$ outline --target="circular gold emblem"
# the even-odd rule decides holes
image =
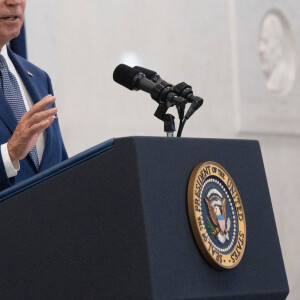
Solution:
[[[236,267],[242,259],[244,253],[246,242],[246,220],[241,198],[237,188],[233,180],[226,170],[220,165],[214,162],[210,161],[197,165],[194,169],[189,180],[188,191],[188,207],[189,217],[194,237],[203,255],[215,268],[228,269]]]

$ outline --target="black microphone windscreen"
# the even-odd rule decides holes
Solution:
[[[157,74],[156,72],[145,68],[139,66],[135,66],[134,69],[144,74],[145,74],[147,79],[152,80]]]
[[[134,90],[136,82],[135,78],[139,73],[139,71],[124,64],[119,64],[115,69],[113,75],[113,80],[119,84],[131,90]]]

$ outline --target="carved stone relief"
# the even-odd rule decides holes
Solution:
[[[261,68],[265,78],[265,83],[268,90],[276,94],[281,95],[286,94],[291,88],[294,82],[296,69],[295,66],[295,47],[291,29],[284,15],[278,11],[272,11],[267,13],[261,24],[259,36],[258,50]]]
[[[300,135],[300,78],[299,73],[300,53],[298,48],[300,44],[300,33],[299,4],[298,0],[287,0],[265,1],[258,0],[240,1],[232,1],[231,13],[233,40],[233,86],[235,102],[237,106],[236,121],[237,131],[241,133],[256,133],[269,134]]]

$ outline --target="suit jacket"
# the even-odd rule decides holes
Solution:
[[[34,104],[36,103],[48,94],[53,94],[51,81],[47,73],[32,64],[23,58],[14,53],[7,47],[8,54],[23,82],[26,87],[28,92],[31,97]],[[49,128],[45,130],[46,136],[45,147],[42,159],[40,165],[40,172],[66,159],[67,159],[67,153],[64,146],[59,126],[58,119],[56,118]],[[7,143],[11,137],[17,125],[17,121],[8,103],[0,89],[0,144]],[[31,158],[29,155],[24,159],[20,161],[20,170],[17,176],[9,179],[7,178],[5,168],[2,160],[2,156],[0,154],[0,190],[7,188],[13,184],[35,175],[37,171]],[[28,75],[29,71],[33,76]]]

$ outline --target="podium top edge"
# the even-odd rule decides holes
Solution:
[[[114,139],[112,138],[95,146],[76,155],[46,170],[16,184],[0,192],[0,203],[5,200],[22,192],[31,187],[64,171],[94,157],[107,151],[113,148],[114,144]]]
[[[188,141],[216,142],[244,143],[259,144],[258,140],[236,139],[205,138],[185,137],[175,138],[156,136],[126,136],[124,137],[112,138],[78,154],[52,167],[47,170],[37,174],[4,190],[0,192],[0,203],[5,200],[22,192],[33,186],[46,180],[58,174],[83,162],[95,156],[105,152],[113,148],[116,143],[121,142],[126,140],[139,143],[140,142],[151,142],[158,141],[162,143],[182,144]]]
[[[205,141],[222,141],[241,142],[252,142],[260,144],[258,139],[244,139],[224,138],[208,138],[188,137],[179,137],[181,138],[173,137],[151,136],[125,136],[123,137],[118,137],[114,139],[117,140],[129,139],[138,140],[157,140],[176,141],[198,140]]]

